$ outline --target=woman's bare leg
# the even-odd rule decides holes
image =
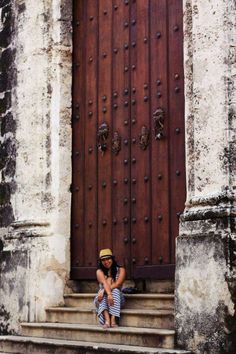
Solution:
[[[111,318],[111,324],[110,322],[111,327],[116,327],[117,325],[116,321],[116,317],[112,315]]]
[[[103,313],[105,320],[104,328],[106,328],[110,327],[111,324],[110,317],[108,310],[104,310]]]

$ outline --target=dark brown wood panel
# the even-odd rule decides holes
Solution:
[[[168,23],[169,41],[168,39],[169,65],[168,77],[169,83],[169,152],[169,172],[171,181],[169,186],[170,202],[170,224],[171,228],[170,235],[170,243],[171,261],[175,263],[175,239],[178,234],[179,222],[179,214],[183,211],[186,193],[185,188],[185,159],[184,136],[184,84],[183,61],[183,36],[182,13],[182,1],[168,0]]]
[[[168,143],[169,139],[168,132],[169,121],[168,102],[168,32],[167,34],[168,15],[167,0],[160,0],[158,1],[152,1],[150,6],[151,22],[151,31],[150,35],[151,45],[151,64],[150,68],[151,74],[151,106],[152,118],[151,127],[153,136],[152,141],[152,155],[151,159],[152,173],[152,232],[154,236],[152,239],[152,262],[155,264],[168,264],[170,260],[170,255],[169,244],[170,240],[169,225],[169,178]],[[161,132],[156,128],[160,128],[156,119],[155,113],[159,109],[163,110],[164,116],[163,125],[164,125],[162,134],[160,138],[156,135]]]
[[[144,179],[146,178],[150,179],[150,144],[144,150],[140,145],[140,136],[144,129],[150,130],[150,114],[149,103],[150,99],[149,78],[149,44],[150,40],[149,35],[149,0],[137,1],[133,6],[134,12],[130,22],[136,21],[134,28],[132,40],[136,42],[136,46],[132,50],[130,66],[131,74],[131,85],[132,89],[131,100],[131,115],[133,122],[131,129],[131,137],[136,140],[132,144],[130,160],[131,168],[131,194],[136,200],[131,209],[132,261],[134,267],[144,265],[151,261],[151,206],[150,181]]]
[[[125,24],[129,19],[129,6],[123,6],[123,0],[118,0],[113,7],[113,48],[112,53],[113,57],[112,74],[113,89],[112,94],[112,115],[113,119],[112,144],[112,165],[113,169],[112,192],[113,214],[113,232],[112,230],[113,246],[117,259],[123,264],[127,266],[129,272],[128,262],[130,257],[130,247],[129,243],[130,233],[130,226],[128,221],[130,216],[130,191],[129,187],[130,169],[128,164],[130,143],[129,137],[130,133],[129,106],[129,74],[125,69],[129,64],[129,29]]]
[[[86,74],[84,82],[86,86],[85,95],[85,133],[84,154],[85,158],[84,171],[85,175],[84,184],[84,193],[85,201],[89,200],[89,203],[85,202],[84,207],[84,253],[86,256],[84,259],[84,266],[96,266],[97,250],[97,156],[96,152],[97,130],[96,118],[98,113],[97,102],[97,91],[96,82],[94,79],[97,75],[98,70],[97,65],[98,48],[97,43],[98,22],[97,15],[98,8],[97,3],[92,0],[87,0],[86,13],[86,38],[90,39],[86,41],[86,50],[85,54],[86,58],[85,63],[86,66],[85,71]]]
[[[107,151],[104,152],[98,151],[98,249],[112,247],[112,225],[111,180],[112,169],[111,144],[112,111],[111,108],[112,86],[112,58],[111,54],[112,50],[112,14],[113,10],[112,1],[108,0],[99,0],[99,9],[98,13],[99,19],[99,38],[98,40],[99,44],[98,63],[99,67],[98,80],[98,130],[102,123],[106,123],[109,130],[109,136],[107,142]]]
[[[125,264],[129,277],[163,279],[174,276],[175,248],[175,239],[178,233],[178,213],[183,210],[185,197],[183,63],[182,1],[166,0],[141,0],[137,1],[117,0],[75,0],[74,6],[73,99],[73,165],[72,206],[72,278],[77,279],[94,279],[98,252],[100,248],[111,247],[120,263]]]
[[[73,41],[74,45],[73,56],[73,114],[72,119],[73,131],[72,172],[72,191],[73,195],[72,204],[72,217],[71,228],[73,236],[73,245],[71,248],[72,268],[76,268],[84,265],[84,139],[85,95],[83,88],[85,77],[85,62],[84,58],[85,54],[85,43],[84,38],[86,33],[85,26],[85,12],[86,10],[85,1],[74,2],[74,32]]]

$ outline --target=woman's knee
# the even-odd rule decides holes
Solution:
[[[120,294],[120,290],[118,288],[114,288],[112,291],[112,294],[115,295],[119,295]]]

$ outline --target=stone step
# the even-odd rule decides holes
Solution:
[[[108,354],[112,353],[127,354],[191,354],[191,352],[182,350],[175,349],[149,348],[150,347],[134,346],[120,345],[99,343],[79,341],[74,341],[57,339],[39,338],[35,337],[15,336],[0,336],[0,350],[4,350],[8,353],[21,354],[43,354],[47,353],[60,354],[89,354]]]
[[[174,293],[175,285],[174,281],[172,280],[159,280],[148,279],[144,280],[136,280],[135,282],[132,280],[126,280],[124,284],[123,285],[124,288],[129,287],[133,287],[137,288],[140,292],[155,293]],[[80,280],[78,283],[74,281],[69,281],[69,284],[75,293],[79,292],[80,293],[94,293],[97,291],[98,285],[97,280]]]
[[[174,348],[174,337],[175,333],[174,330],[164,329],[143,328],[127,327],[118,327],[104,330],[101,326],[96,325],[51,323],[22,323],[22,335],[26,336],[73,340],[94,341],[100,343],[104,343],[104,341],[109,344],[117,344],[126,343],[126,345],[131,345],[153,347],[159,347],[169,349]]]
[[[174,329],[174,314],[173,310],[151,310],[147,309],[143,310],[137,309],[122,309],[121,312],[121,316],[120,325],[123,326],[139,327],[150,328],[159,328]],[[47,315],[46,322],[63,323],[68,323],[91,324],[97,324],[98,322],[95,310],[88,309],[84,309],[73,307],[52,307],[47,309],[46,308]]]
[[[126,303],[124,308],[143,309],[174,309],[174,294],[148,294],[135,294],[125,295]],[[70,306],[82,308],[88,308],[93,309],[94,307],[93,300],[96,294],[86,293],[74,293],[72,294],[68,294],[64,295],[65,302],[65,306]]]

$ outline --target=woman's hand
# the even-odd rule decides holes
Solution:
[[[101,302],[103,298],[104,294],[104,289],[100,289],[98,293],[98,301]]]
[[[121,267],[120,268],[119,272],[119,276],[118,278],[115,282],[113,281],[111,285],[110,284],[111,290],[112,290],[116,288],[120,288],[123,284],[125,280],[126,272],[125,273],[125,268]]]
[[[108,300],[108,305],[111,306],[115,303],[114,302],[112,294],[113,293],[109,293],[107,296]]]

